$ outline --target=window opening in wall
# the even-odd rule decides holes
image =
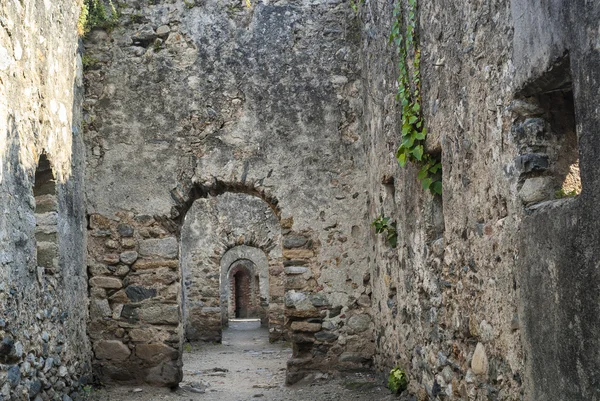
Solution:
[[[519,94],[518,98],[513,103],[511,108],[517,117],[513,126],[512,132],[519,149],[519,155],[515,160],[515,168],[517,172],[519,194],[523,203],[528,206],[546,201],[577,196],[582,190],[579,168],[579,153],[572,82],[568,54],[555,63],[545,74],[528,84]]]
[[[36,171],[33,192],[35,199],[35,207],[36,227],[35,231],[36,245],[36,256],[38,271],[43,273],[52,275],[58,273],[58,240],[57,236],[58,204],[56,193],[56,183],[50,162],[46,154],[42,154],[39,159]]]

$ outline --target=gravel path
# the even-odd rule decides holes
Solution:
[[[224,332],[222,344],[212,344],[198,343],[186,346],[183,358],[184,364],[184,377],[179,389],[172,391],[168,389],[148,387],[109,387],[94,391],[91,399],[97,401],[233,401],[264,400],[273,401],[296,400],[343,401],[352,400],[366,400],[373,401],[396,400],[382,384],[381,378],[368,374],[353,374],[336,378],[327,378],[312,384],[284,385],[286,360],[291,357],[291,348],[284,343],[269,344],[267,330],[249,322],[234,323]]]

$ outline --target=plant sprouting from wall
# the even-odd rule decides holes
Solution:
[[[388,380],[388,387],[393,394],[399,394],[407,389],[408,385],[408,378],[404,370],[397,366],[391,370]]]
[[[376,233],[385,235],[386,242],[390,247],[395,248],[397,244],[397,228],[396,222],[392,222],[390,217],[386,217],[382,214],[373,221],[372,224],[375,228]]]
[[[108,0],[106,4],[103,0],[83,0],[83,1],[77,27],[79,35],[83,36],[95,28],[113,29],[118,22],[119,14],[112,1],[113,0]]]
[[[396,47],[398,58],[398,87],[396,98],[402,109],[401,120],[402,124],[401,131],[401,141],[396,154],[399,163],[402,168],[409,162],[418,163],[420,167],[418,177],[424,189],[428,189],[433,194],[442,194],[441,169],[441,163],[438,157],[430,153],[426,153],[424,148],[427,135],[427,130],[424,123],[421,106],[420,53],[418,43],[416,15],[417,11],[417,0],[405,0],[407,14],[405,19],[403,0],[398,0],[394,9],[392,31],[390,35],[390,43]],[[412,61],[412,67],[408,64]]]
[[[350,6],[355,13],[356,14],[358,14],[359,11],[361,6],[364,2],[364,0],[350,0]]]

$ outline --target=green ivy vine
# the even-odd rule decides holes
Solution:
[[[401,133],[401,142],[396,153],[396,158],[402,168],[409,162],[418,163],[420,167],[418,178],[421,182],[423,189],[428,190],[433,194],[442,194],[442,166],[438,156],[425,152],[424,147],[427,134],[427,130],[424,124],[421,106],[421,95],[420,64],[421,56],[418,44],[416,12],[417,14],[417,0],[407,0],[407,15],[405,19],[402,0],[398,0],[394,8],[392,30],[389,43],[395,45],[398,57],[398,87],[396,98],[402,108],[401,120],[402,124]],[[412,59],[412,75],[409,64]]]

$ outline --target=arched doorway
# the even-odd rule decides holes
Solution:
[[[284,277],[282,271],[281,227],[278,219],[269,205],[259,197],[241,193],[226,193],[219,196],[199,199],[194,202],[186,215],[181,234],[181,263],[183,283],[182,295],[186,341],[204,341],[221,342],[222,328],[227,326],[231,318],[251,316],[260,320],[263,326],[268,326],[272,341],[280,338],[283,330],[283,313]],[[278,275],[270,275],[270,269]]]
[[[228,311],[229,318],[244,319],[257,317],[258,301],[257,303],[258,275],[254,274],[254,267],[252,262],[248,260],[241,260],[234,263],[231,268],[228,275],[229,279],[229,286],[230,294],[228,298],[229,302]]]

